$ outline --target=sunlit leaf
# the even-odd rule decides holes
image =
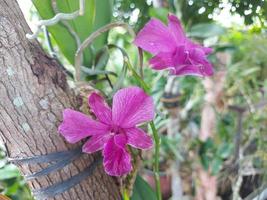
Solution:
[[[48,27],[48,30],[54,38],[61,51],[71,64],[74,64],[74,59],[77,48],[77,41],[73,35],[73,32],[78,36],[81,42],[82,42],[93,32],[100,27],[110,22],[112,15],[112,0],[103,0],[99,1],[91,0],[85,0],[85,13],[83,16],[79,16],[73,20],[65,21],[65,23],[68,23],[69,28],[62,22],[60,22],[55,25]],[[52,5],[51,0],[32,0],[38,12],[42,19],[50,19],[56,15],[55,11]],[[107,33],[102,36],[98,38],[91,48],[87,48],[84,52],[84,61],[83,65],[87,67],[92,67],[92,59],[93,51],[98,50],[106,43],[107,37]],[[79,9],[79,0],[57,0],[56,3],[57,11],[65,13],[71,13]],[[72,31],[69,31],[71,27]]]

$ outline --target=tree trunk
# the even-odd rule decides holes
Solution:
[[[44,155],[53,152],[62,151],[75,148],[75,146],[67,144],[57,131],[57,127],[62,119],[62,113],[63,109],[68,107],[75,108],[79,107],[79,102],[67,85],[65,75],[57,63],[47,56],[36,41],[30,42],[25,38],[25,34],[30,31],[16,1],[14,0],[0,0],[0,137],[2,142],[6,144],[8,154],[11,158],[22,157],[30,157],[36,155]],[[82,200],[116,200],[120,199],[119,190],[113,178],[106,175],[103,170],[102,165],[99,165],[92,175],[64,193],[58,195],[51,199]],[[70,164],[59,170],[48,175],[33,180],[29,183],[31,190],[37,190],[41,188],[46,188],[69,178],[84,170],[95,158],[91,155],[83,155]],[[40,164],[36,165],[18,165],[23,175],[31,174],[38,171],[47,166],[47,164]]]

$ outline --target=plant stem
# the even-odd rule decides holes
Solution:
[[[129,195],[128,195],[126,190],[124,190],[123,193],[123,200],[130,200]]]
[[[159,155],[160,143],[160,139],[157,130],[153,121],[149,123],[152,130],[153,135],[155,143],[155,147],[154,164],[154,175],[156,187],[156,192],[157,200],[161,200],[162,199],[161,190],[160,182],[159,171]]]
[[[159,172],[159,157],[160,143],[160,139],[157,130],[155,126],[154,121],[153,121],[149,123],[152,130],[153,136],[155,142],[155,146],[154,165],[153,169],[154,173],[154,176],[156,188],[156,192],[157,200],[162,200],[161,190]],[[148,86],[135,70],[132,66],[130,62],[126,58],[126,63],[130,70],[131,72],[132,70],[133,75],[145,91],[145,92],[149,93],[149,88]]]

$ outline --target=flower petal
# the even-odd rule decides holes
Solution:
[[[186,45],[188,49],[200,49],[206,54],[204,55],[208,55],[213,52],[213,49],[208,47],[205,47],[199,44],[195,43],[189,39],[187,39]]]
[[[82,139],[92,135],[100,134],[104,134],[108,132],[109,128],[108,126],[102,123],[95,121],[84,114],[80,112],[70,109],[65,109],[63,112],[63,121],[60,125],[58,129],[58,130],[68,142],[73,143],[80,141]]]
[[[137,87],[129,87],[120,90],[114,95],[113,100],[112,116],[113,122],[116,125],[121,127],[122,128],[129,128],[134,126],[143,122],[146,122],[152,120],[154,116],[154,106],[152,97],[148,96],[141,88]]]
[[[149,61],[149,64],[151,64],[153,69],[160,70],[165,69],[169,67],[173,66],[173,53],[171,52],[162,52],[158,53],[156,56],[152,57]]]
[[[188,50],[184,48],[186,47],[184,46],[180,46],[176,48],[175,54],[173,57],[173,61],[175,68],[176,69],[171,71],[172,74],[178,76],[191,75],[203,77],[204,76],[209,76],[213,74],[213,71],[211,63],[207,60],[205,53],[202,49],[203,48],[193,48]]]
[[[160,20],[156,19],[151,19],[138,34],[135,40],[134,39],[134,44],[139,47],[155,55],[156,54],[160,52],[170,52],[174,50],[175,48],[175,40],[173,36],[169,30]]]
[[[213,51],[213,49],[208,47],[202,47],[202,49],[206,55],[208,55],[212,53]]]
[[[108,139],[112,136],[108,134],[102,134],[100,135],[94,135],[84,144],[82,150],[84,151],[82,152],[89,153],[93,153],[95,152],[103,149],[105,143],[107,143]]]
[[[123,134],[118,134],[114,136],[114,141],[117,146],[124,149],[127,143],[127,136],[126,135],[122,133]]]
[[[174,15],[173,14],[169,14],[168,17],[168,27],[173,36],[175,40],[177,45],[180,45],[186,42],[187,39],[181,25],[181,23],[178,18]]]
[[[127,128],[129,129],[125,129],[125,130],[127,137],[127,144],[128,144],[136,148],[143,149],[150,149],[153,145],[153,141],[151,137],[141,129],[137,128]]]
[[[89,105],[91,109],[99,121],[100,121],[106,124],[111,124],[112,120],[112,115],[110,107],[107,105],[102,97],[96,93],[93,93],[89,96],[88,101]]]
[[[194,65],[198,66],[199,70],[203,77],[204,76],[209,76],[213,75],[213,68],[211,64],[206,57],[206,56],[205,52],[201,49],[194,48],[196,49],[191,50],[189,55],[189,59],[193,66]]]
[[[104,164],[104,168],[107,174],[108,174],[111,176],[121,176],[127,174],[132,170],[131,159],[130,154],[126,151],[125,146],[122,148],[115,143],[115,137],[110,138],[104,148],[103,153],[104,158],[103,162]]]
[[[202,77],[204,76],[200,69],[200,66],[196,65],[180,65],[176,67],[174,71],[170,71],[172,72],[172,75],[181,76],[189,75]]]

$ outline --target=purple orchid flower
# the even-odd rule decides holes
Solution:
[[[154,70],[170,69],[171,74],[179,76],[184,75],[207,76],[211,76],[213,73],[213,69],[211,63],[207,60],[207,55],[212,52],[212,48],[207,48],[195,43],[188,38],[186,36],[181,26],[179,19],[173,14],[168,14],[168,26],[166,26],[159,20],[155,19],[151,19],[138,34],[134,42],[135,45],[149,52],[155,56],[149,61],[149,62]]]
[[[97,121],[92,119],[84,114],[71,109],[65,109],[63,113],[63,121],[59,127],[59,131],[69,143],[75,143],[89,136],[91,136],[87,142],[83,146],[83,152],[88,153],[92,153],[101,150],[104,158],[103,162],[106,173],[112,176],[121,176],[128,173],[132,170],[131,159],[130,155],[127,151],[127,144],[135,148],[142,149],[150,149],[153,145],[153,139],[141,129],[136,126],[142,123],[147,122],[152,120],[154,116],[154,110],[153,99],[138,87],[129,87],[117,91],[113,98],[113,102],[112,109],[107,105],[102,97],[96,93],[91,94],[88,99],[89,106],[96,117]]]

